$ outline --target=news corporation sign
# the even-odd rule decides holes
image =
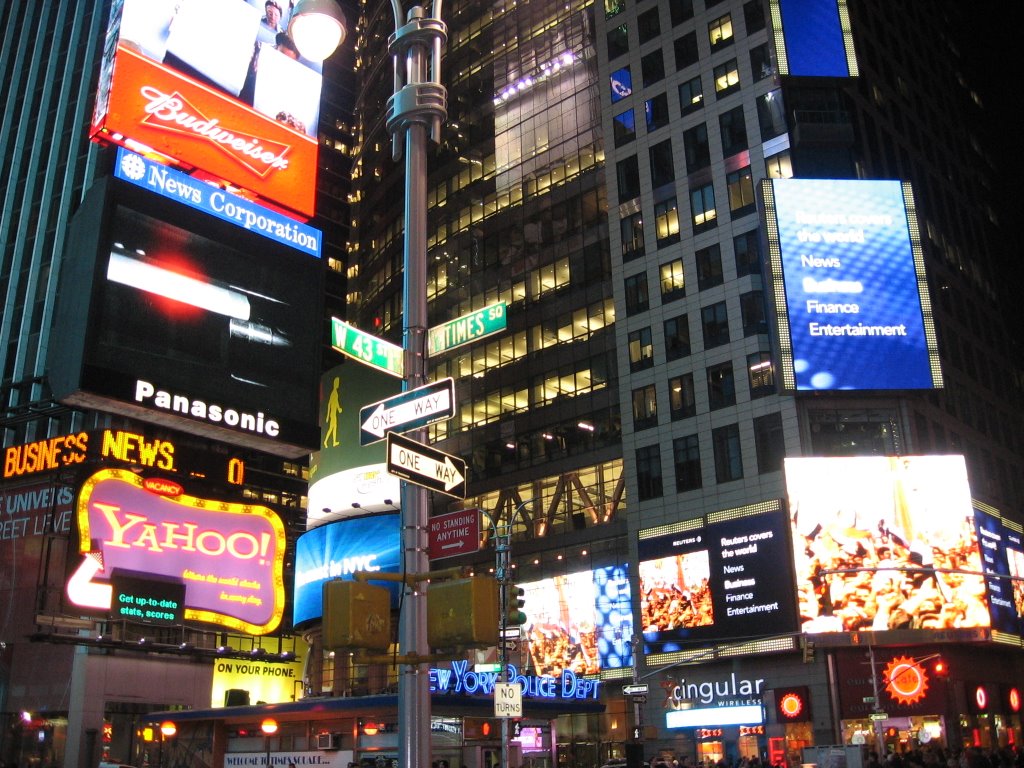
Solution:
[[[229,193],[218,187],[204,183],[188,175],[119,147],[115,167],[115,177],[222,220],[316,258],[321,258],[322,232],[253,202]]]

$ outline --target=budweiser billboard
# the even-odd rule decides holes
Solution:
[[[94,139],[117,143],[147,155],[216,177],[257,196],[310,217],[314,211],[318,122],[322,76],[319,65],[301,58],[283,29],[286,21],[267,16],[263,5],[239,0],[127,0],[114,6],[108,33],[91,133]]]

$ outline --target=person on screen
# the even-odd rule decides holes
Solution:
[[[282,23],[282,9],[277,0],[267,0],[265,4],[265,14],[261,20],[262,25],[275,33],[283,32]]]

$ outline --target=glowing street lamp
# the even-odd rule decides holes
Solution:
[[[288,25],[288,32],[302,56],[313,61],[322,61],[332,54],[346,37],[346,20],[343,12],[334,0],[299,0],[293,8]]]

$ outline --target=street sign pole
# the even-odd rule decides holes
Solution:
[[[405,165],[403,307],[404,390],[410,390],[427,384],[427,137],[440,141],[442,123],[446,118],[447,91],[441,83],[441,52],[447,40],[447,28],[441,18],[443,0],[433,0],[430,17],[421,5],[412,6],[404,15],[401,0],[391,0],[396,30],[388,40],[394,73],[394,92],[388,101],[386,126],[391,135],[393,160],[400,160],[404,144]],[[400,768],[421,768],[430,764],[430,708],[426,592],[417,580],[403,583],[398,639],[400,655],[424,660],[399,665],[398,748]],[[427,489],[408,482],[402,483],[401,527],[402,573],[423,575],[429,571],[428,544],[429,496]],[[426,430],[421,428],[412,436],[426,442]]]

